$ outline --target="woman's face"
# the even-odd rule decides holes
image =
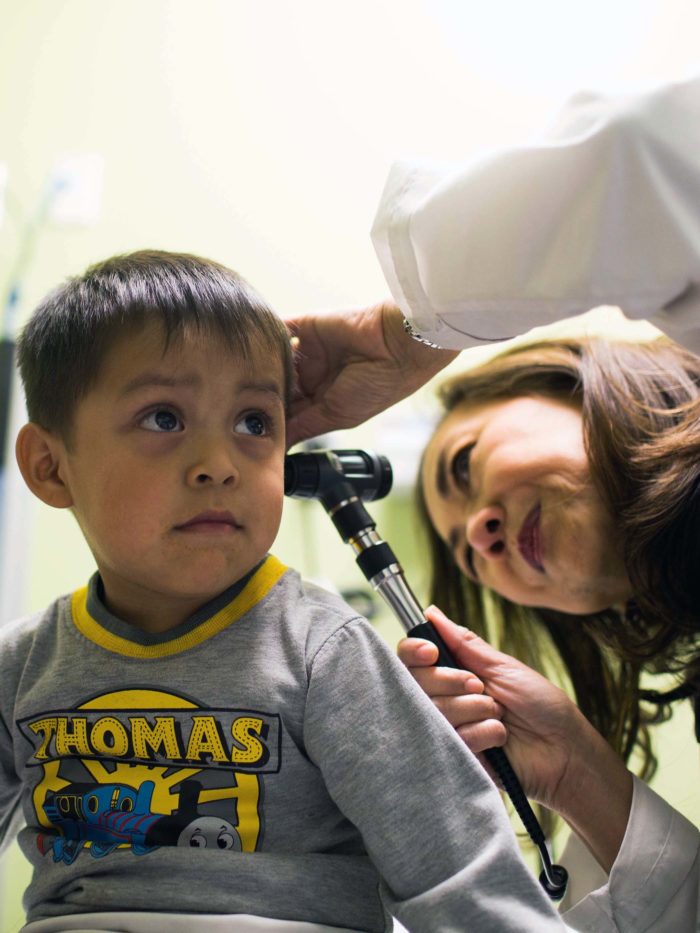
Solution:
[[[632,596],[613,517],[607,511],[592,482],[584,444],[581,411],[573,404],[535,395],[472,405],[466,402],[451,411],[428,443],[421,477],[429,517],[439,536],[447,543],[461,572],[515,603],[582,614],[600,611]]]

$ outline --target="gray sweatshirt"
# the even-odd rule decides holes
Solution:
[[[100,910],[243,913],[377,931],[391,929],[390,911],[411,930],[546,932],[565,928],[522,860],[499,795],[480,766],[370,625],[334,596],[307,584],[271,556],[255,571],[166,635],[151,636],[111,615],[102,603],[100,577],[40,613],[6,627],[0,634],[0,832],[6,841],[23,821],[18,840],[35,869],[24,900],[29,920]]]

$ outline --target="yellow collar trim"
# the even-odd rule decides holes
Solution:
[[[102,627],[89,613],[87,608],[88,586],[83,587],[72,594],[71,607],[73,622],[82,635],[99,646],[115,653],[134,658],[151,659],[166,657],[191,649],[217,634],[237,620],[264,598],[288,568],[271,554],[237,596],[228,604],[196,628],[180,637],[159,645],[142,645],[116,635]]]

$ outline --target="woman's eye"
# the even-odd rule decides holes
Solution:
[[[151,431],[163,433],[170,433],[180,431],[183,429],[182,423],[176,414],[168,409],[158,409],[149,413],[142,419],[140,423],[143,428]]]
[[[234,430],[238,433],[256,436],[263,436],[269,433],[268,428],[268,420],[265,415],[258,413],[249,413],[242,417],[237,423]]]
[[[454,456],[451,463],[451,470],[453,478],[458,487],[468,487],[470,478],[470,459],[474,444],[469,444],[458,451]]]

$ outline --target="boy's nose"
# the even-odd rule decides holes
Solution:
[[[489,505],[478,510],[467,518],[466,531],[467,543],[485,559],[496,559],[505,552],[505,514],[502,508],[496,505]]]
[[[208,485],[224,485],[229,486],[234,485],[238,477],[238,472],[228,451],[222,446],[211,444],[204,450],[200,449],[198,457],[189,466],[186,473],[186,481],[189,486],[198,487]]]

